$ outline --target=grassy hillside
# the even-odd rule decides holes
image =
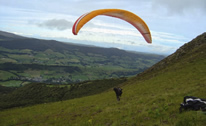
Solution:
[[[17,107],[29,106],[37,104],[53,102],[58,101],[62,101],[70,99],[78,98],[91,95],[97,94],[105,91],[126,81],[128,79],[124,78],[120,78],[116,79],[109,79],[99,80],[87,81],[79,83],[68,85],[57,85],[41,83],[32,83],[15,89],[15,88],[0,86],[0,110],[12,108]]]
[[[53,125],[60,126],[65,125],[82,126],[80,125],[89,126],[94,125],[117,126],[121,125],[136,126],[206,126],[206,114],[200,111],[191,111],[180,114],[179,109],[180,104],[183,100],[183,96],[190,95],[203,98],[206,98],[205,92],[206,84],[206,33],[203,34],[182,47],[175,53],[158,63],[146,71],[132,78],[120,85],[123,89],[123,94],[120,102],[116,101],[115,93],[111,89],[99,94],[75,99],[47,104],[43,104],[22,108],[17,108],[6,110],[0,112],[0,124],[4,126],[9,125],[39,125],[37,126]]]

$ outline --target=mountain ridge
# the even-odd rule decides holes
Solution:
[[[23,39],[28,37],[19,36],[21,35],[16,35],[16,34],[3,31],[0,30],[0,38],[3,38],[8,40],[17,39]]]
[[[116,48],[108,48],[85,45],[82,45],[71,43],[62,42],[54,40],[47,40],[34,38],[30,38],[24,37],[7,32],[0,31],[0,35],[1,35],[3,35],[5,38],[4,34],[6,34],[6,36],[9,39],[10,36],[16,36],[11,38],[18,38],[18,40],[10,40],[8,44],[7,39],[5,40],[7,41],[1,40],[0,42],[1,42],[0,45],[1,46],[11,49],[30,49],[40,51],[44,51],[47,49],[51,49],[55,51],[61,51],[71,49],[77,49],[84,53],[85,53],[85,50],[89,52],[90,53],[95,53],[100,54],[98,53],[103,53],[106,55],[115,55],[125,53],[127,53],[131,55],[137,55],[141,56],[143,54],[147,54],[151,55],[148,53],[142,53],[141,51],[139,55],[138,52],[135,52],[123,50]],[[158,54],[154,54],[152,55],[156,55]],[[0,40],[1,38],[1,36],[0,36]],[[41,46],[41,47],[39,46],[40,44]],[[106,49],[107,51],[104,50]],[[16,45],[17,44],[19,45]]]

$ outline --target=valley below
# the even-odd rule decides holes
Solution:
[[[0,84],[6,86],[19,86],[33,82],[42,82],[52,84],[67,84],[76,83],[89,80],[104,79],[114,78],[125,77],[133,76],[143,71],[151,66],[165,57],[166,56],[151,54],[134,52],[130,52],[113,48],[104,48],[89,46],[77,45],[69,43],[65,43],[52,40],[43,40],[31,38],[27,38],[15,35],[10,33],[0,32],[1,36],[0,37],[0,74],[1,76],[0,80]]]

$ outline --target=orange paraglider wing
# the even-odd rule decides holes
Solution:
[[[140,17],[129,11],[118,9],[98,9],[100,10],[95,10],[91,12],[84,14],[77,19],[73,26],[73,27],[72,31],[74,35],[77,35],[80,29],[89,21],[95,17],[99,15],[102,15],[109,16],[121,19],[126,21],[131,24],[141,33],[144,38],[148,43],[152,43],[152,39],[150,31],[147,25]]]

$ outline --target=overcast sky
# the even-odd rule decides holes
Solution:
[[[38,38],[51,39],[69,42],[86,44],[105,47],[113,47],[128,50],[154,53],[167,55],[172,53],[181,46],[206,31],[206,0],[0,0],[0,30],[14,33],[25,36]],[[97,16],[84,26],[76,37],[72,33],[72,26],[78,17],[85,13],[98,9],[104,9],[107,8],[116,8],[130,11],[141,17],[147,24],[151,32],[153,41],[152,44],[148,44],[137,30],[133,26],[126,22],[119,19],[106,16]]]

